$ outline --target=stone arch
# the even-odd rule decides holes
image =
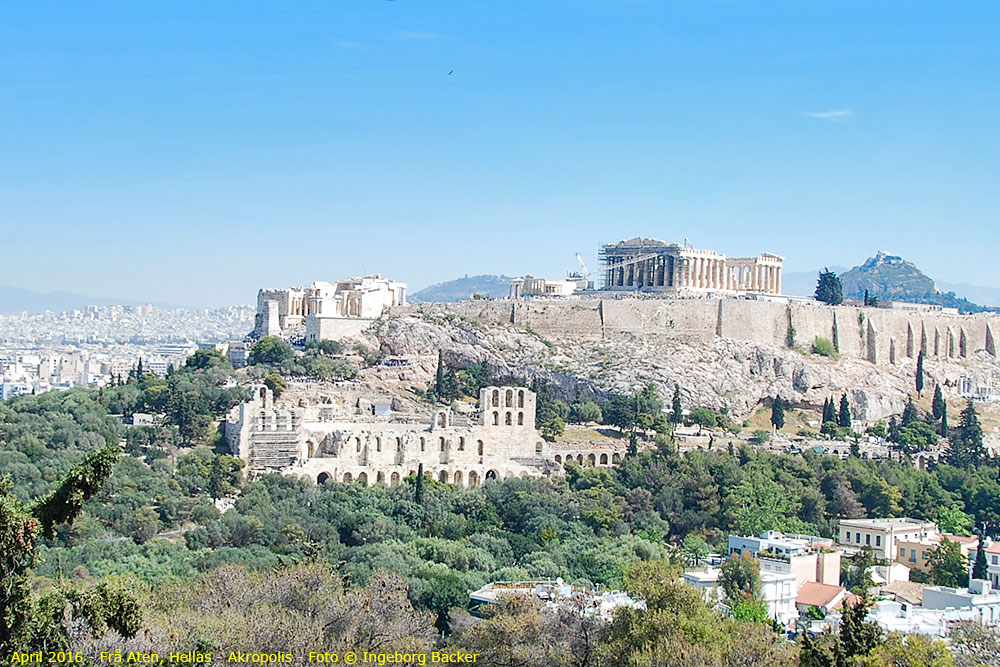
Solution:
[[[513,396],[513,390],[508,388],[505,392],[505,407],[513,407],[514,403]]]
[[[543,448],[543,443],[541,442],[537,442],[535,446],[535,454],[537,455],[541,455]]]
[[[351,473],[347,472],[343,474],[343,482],[345,483],[349,483],[353,482],[353,477]]]
[[[562,464],[562,459],[561,455],[555,455],[554,459],[556,463]]]
[[[307,451],[307,458],[315,458],[315,453],[316,445],[311,439],[306,441]]]
[[[612,464],[619,464],[621,461],[621,455],[618,453],[614,453],[612,456]]]
[[[440,411],[437,416],[437,425],[442,428],[448,427],[448,416],[446,411]]]
[[[525,393],[523,389],[518,390],[517,408],[524,408],[524,399]]]
[[[453,483],[457,486],[462,486],[463,476],[461,471],[455,471],[453,479]]]
[[[362,442],[360,437],[355,437],[356,443],[356,450],[359,454],[362,450]]]
[[[331,479],[331,475],[326,472],[321,472],[317,477],[317,484],[322,485]]]
[[[402,437],[397,437],[395,438],[396,442],[396,451],[398,452],[402,452],[403,446],[403,441]]]
[[[393,472],[390,476],[390,487],[394,487],[398,485],[400,481],[400,477],[398,472]]]
[[[479,456],[483,456],[484,452],[484,444],[482,440],[477,440],[477,452]]]
[[[512,414],[509,410],[505,414],[505,425],[508,426],[512,425]]]
[[[377,452],[381,452],[381,446],[382,442],[381,441],[381,437],[377,436],[375,437],[376,451]]]
[[[517,425],[519,426],[523,426],[524,424],[524,415],[523,411],[519,411],[517,417]]]
[[[499,390],[494,389],[492,393],[492,399],[491,403],[492,407],[500,407],[500,397]]]
[[[368,487],[368,477],[366,472],[362,472],[358,474],[357,480],[358,482],[363,484]]]
[[[499,412],[494,410],[492,414],[493,418],[493,425],[498,427],[499,423]]]
[[[376,477],[376,483],[381,484],[385,484],[385,473],[382,471],[378,471]]]
[[[465,438],[464,436],[460,436],[458,446],[458,451],[464,451],[465,449]]]
[[[468,477],[469,482],[468,487],[479,487],[479,474],[475,471],[470,471]]]
[[[425,451],[426,445],[426,441],[425,437],[420,437],[419,441],[420,445],[420,450],[421,452]]]
[[[608,465],[608,455],[605,453],[601,453],[599,461],[601,465]]]
[[[446,449],[446,441],[444,437],[442,436],[443,437],[439,437],[439,451],[443,453]]]
[[[262,402],[266,402],[267,392],[267,391],[266,387],[260,387],[259,392],[259,398]]]
[[[512,471],[508,470],[504,473],[503,478],[506,479],[511,479],[516,477],[515,473]]]
[[[497,471],[492,469],[487,471],[485,477],[486,480],[495,480],[499,479],[499,475]]]
[[[578,454],[576,458],[577,458],[577,460],[578,464],[583,465],[584,459],[584,458],[582,454]]]
[[[527,471],[521,471],[518,476],[521,478],[525,478],[529,476]]]
[[[597,465],[596,464],[596,457],[594,453],[592,453],[588,455],[587,459],[587,463],[591,466]]]
[[[448,483],[448,472],[445,470],[441,470],[439,473],[438,477],[438,481],[441,483]]]

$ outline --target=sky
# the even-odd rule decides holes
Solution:
[[[35,2],[0,2],[0,285],[202,306],[254,302],[257,289],[376,273],[420,287],[469,274],[564,276],[579,252],[593,270],[600,244],[640,236],[683,242],[738,257],[772,251],[785,257],[785,271],[856,265],[880,249],[904,256],[937,280],[1000,287],[996,256],[1000,234],[1000,4],[993,2],[554,0],[355,0],[279,2]]]

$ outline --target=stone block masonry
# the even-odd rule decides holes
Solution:
[[[391,310],[395,313],[407,312],[441,316],[448,313],[483,322],[529,328],[545,337],[597,340],[626,333],[687,341],[698,340],[709,342],[719,337],[787,348],[790,324],[794,332],[793,343],[808,350],[817,337],[832,341],[841,356],[864,359],[879,365],[900,364],[906,358],[915,359],[922,349],[927,358],[970,358],[980,351],[996,357],[997,316],[990,314],[963,315],[903,311],[879,308],[785,303],[734,298],[699,298],[691,299],[585,299],[569,301],[543,300],[524,302],[507,300],[417,304]]]

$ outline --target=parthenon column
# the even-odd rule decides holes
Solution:
[[[782,293],[781,288],[782,287],[781,278],[782,267],[779,266],[777,269],[776,290],[777,295]]]

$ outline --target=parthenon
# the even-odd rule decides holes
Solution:
[[[622,291],[626,290],[677,293],[730,293],[749,292],[781,294],[781,272],[783,257],[769,253],[763,253],[755,257],[741,258],[730,258],[714,251],[691,248],[685,239],[684,245],[638,237],[632,239],[602,246],[600,256],[605,266],[605,289]]]

